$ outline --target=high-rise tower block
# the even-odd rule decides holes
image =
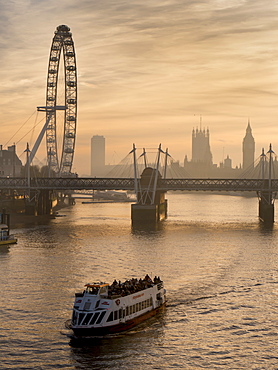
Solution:
[[[91,176],[93,176],[100,177],[104,175],[105,171],[105,140],[104,136],[103,136],[96,135],[91,138]]]

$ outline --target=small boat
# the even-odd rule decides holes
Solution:
[[[17,238],[16,240],[15,236],[10,234],[10,215],[5,212],[5,210],[4,209],[0,215],[0,245],[14,244],[17,243]]]
[[[160,309],[165,306],[166,300],[166,292],[163,285],[163,281],[156,277],[152,280],[147,274],[144,279],[132,279],[128,280],[123,283],[115,281],[110,285],[106,283],[89,283],[85,285],[85,290],[81,293],[76,293],[72,317],[66,324],[67,328],[72,329],[76,336],[96,336],[119,332],[127,330],[157,314]]]

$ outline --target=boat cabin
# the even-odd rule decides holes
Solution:
[[[0,240],[7,240],[9,237],[9,229],[8,225],[4,224],[0,224]]]
[[[91,284],[85,284],[86,290],[85,288],[85,293],[93,295],[97,295],[105,297],[109,296],[108,295],[108,288],[109,284],[105,283],[93,283]]]

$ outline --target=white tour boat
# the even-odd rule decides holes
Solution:
[[[123,283],[115,281],[111,285],[104,283],[90,283],[86,284],[83,293],[76,293],[71,322],[67,327],[73,330],[74,334],[78,336],[86,336],[103,335],[123,331],[131,328],[154,315],[166,304],[166,292],[163,285],[163,281],[156,277],[152,280],[148,275],[143,279],[130,279]]]

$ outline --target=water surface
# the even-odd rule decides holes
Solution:
[[[278,369],[278,309],[278,229],[276,223],[271,230],[263,228],[257,220],[258,202],[256,198],[195,193],[184,194],[168,194],[169,206],[169,218],[156,230],[135,230],[131,228],[129,203],[106,204],[83,204],[79,201],[76,206],[61,210],[59,217],[45,225],[14,229],[19,244],[8,247],[0,247],[0,301],[0,369],[229,369]],[[64,328],[64,321],[70,318],[75,292],[81,290],[86,282],[97,280],[112,282],[115,278],[122,280],[132,277],[142,277],[147,273],[160,276],[164,281],[167,292],[168,304],[164,312],[128,332],[104,337],[76,341],[69,337],[70,332]]]

